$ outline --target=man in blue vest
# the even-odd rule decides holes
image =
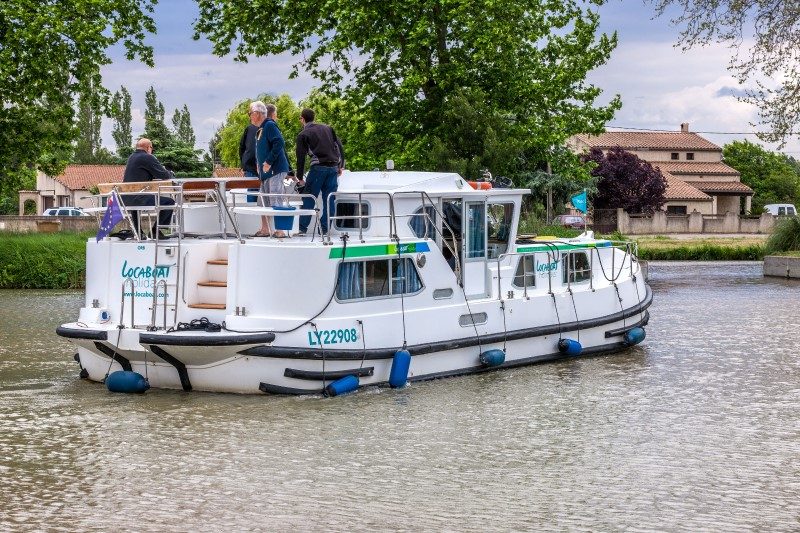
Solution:
[[[266,202],[264,197],[260,197],[260,206],[268,205],[273,206],[282,205],[285,199],[283,182],[289,170],[289,166],[285,151],[285,144],[281,132],[276,123],[277,115],[277,109],[275,105],[256,101],[250,105],[250,116],[252,124],[258,126],[256,134],[256,159],[257,167],[262,184],[261,192],[270,194]],[[270,236],[270,229],[268,217],[262,217],[261,227],[255,236]],[[282,231],[277,231],[271,235],[282,239],[286,234]]]

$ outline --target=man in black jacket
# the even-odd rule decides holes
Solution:
[[[240,140],[239,151],[240,161],[240,165],[245,177],[258,177],[258,172],[256,166],[255,138],[258,127],[250,123],[245,129]],[[252,113],[251,109],[248,114]]]
[[[329,201],[334,202],[330,195],[338,190],[338,176],[342,173],[344,166],[344,156],[342,146],[333,129],[327,125],[314,122],[315,114],[313,110],[307,108],[302,110],[300,120],[303,128],[297,138],[296,145],[296,150],[298,185],[305,185],[304,193],[312,195],[316,198],[321,192],[323,203],[323,208],[320,222],[323,234],[328,233],[328,218],[327,214],[330,206],[331,216],[335,216],[335,205],[328,206]],[[311,216],[301,216],[299,220],[299,234],[306,234]],[[311,162],[308,176],[304,178],[305,157],[310,154]],[[314,207],[314,201],[310,198],[303,198],[303,209],[310,209]]]
[[[149,139],[141,138],[136,142],[136,151],[127,159],[123,182],[147,182],[155,180],[165,180],[172,179],[175,175],[164,167],[152,153],[153,149],[152,143]],[[155,206],[155,194],[123,194],[122,200],[126,206]],[[159,215],[159,225],[164,226],[170,225],[173,209],[162,209]],[[160,205],[174,205],[175,201],[170,198],[158,196]],[[136,231],[139,231],[139,222],[138,211],[132,217]],[[155,235],[157,229],[154,223],[151,234]]]

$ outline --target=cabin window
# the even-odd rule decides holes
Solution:
[[[414,294],[422,291],[423,285],[415,266],[410,258],[392,258],[375,260],[344,262],[339,265],[336,292],[337,299],[342,301],[397,296],[404,294]]]
[[[435,289],[433,292],[433,298],[438,300],[439,299],[447,299],[452,298],[454,292],[452,288],[447,288],[443,289]]]
[[[671,155],[671,160],[678,160],[679,158],[679,153],[677,152],[672,152]]]
[[[413,233],[419,238],[425,238],[434,239],[435,237],[436,212],[433,206],[426,206],[424,207],[419,207],[409,219],[409,225]]]
[[[495,259],[507,251],[514,211],[514,203],[488,204],[487,220],[488,228],[488,259]]]
[[[591,268],[589,258],[587,252],[569,252],[562,255],[563,279],[563,283],[578,283],[590,280],[591,276]]]
[[[335,213],[337,218],[335,221],[335,228],[340,230],[367,229],[369,225],[370,205],[366,202],[360,202],[361,212],[359,212],[359,203],[350,201],[336,201],[335,205],[336,209]]]
[[[694,153],[688,152],[686,155],[686,160],[690,161],[695,159],[695,155]]]
[[[667,207],[666,211],[668,215],[687,215],[687,205],[672,205]]]
[[[513,286],[522,289],[535,287],[536,282],[535,273],[535,259],[533,255],[524,255],[519,257],[519,259],[515,275],[513,281]]]
[[[463,327],[469,327],[469,326],[485,324],[488,320],[488,314],[484,312],[480,312],[478,313],[466,314],[459,316],[459,325]]]

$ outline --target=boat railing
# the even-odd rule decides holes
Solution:
[[[522,274],[523,290],[523,297],[528,298],[528,287],[535,287],[535,282],[529,285],[528,281],[529,275],[535,278],[536,274],[534,259],[535,254],[547,254],[548,294],[553,294],[553,269],[550,265],[557,261],[561,262],[565,271],[565,275],[567,290],[571,292],[576,272],[585,272],[586,269],[573,268],[572,255],[589,252],[589,289],[594,291],[595,255],[606,280],[614,284],[625,269],[627,259],[631,278],[635,274],[633,265],[638,254],[637,243],[629,241],[609,241],[612,246],[602,247],[579,247],[564,249],[557,248],[569,243],[550,241],[540,241],[536,243],[542,245],[547,249],[524,252],[511,252],[502,254],[496,258],[498,299],[503,300],[501,263],[513,257],[521,257],[523,262]],[[610,278],[606,272],[604,263],[599,251],[607,249],[618,249],[626,252],[617,270],[616,253],[611,253]],[[530,259],[532,268],[528,272],[526,261]],[[515,270],[511,278],[517,278]]]
[[[130,296],[131,318],[131,328],[135,328],[135,322],[134,318],[135,314],[135,287],[132,278],[125,278],[122,283],[121,294],[120,315],[118,329],[123,329],[125,326],[124,321],[125,299],[126,296],[125,291],[128,284],[130,284],[130,290],[131,288]]]
[[[410,219],[420,217],[425,220],[423,236],[419,237],[425,239],[433,238],[429,235],[429,227],[439,236],[444,247],[448,249],[455,262],[454,272],[461,283],[461,266],[459,258],[456,233],[450,226],[432,198],[424,191],[404,191],[398,192],[370,191],[368,192],[349,192],[336,195],[340,198],[355,199],[357,204],[358,214],[352,215],[338,215],[330,216],[330,208],[327,212],[328,227],[332,229],[331,221],[335,222],[341,220],[358,220],[357,227],[351,228],[358,231],[359,241],[363,243],[363,230],[372,219],[389,219],[389,237],[399,242],[397,218]],[[395,206],[395,198],[404,196],[420,197],[421,212],[398,215]],[[363,213],[363,201],[365,197],[386,197],[390,213],[386,214]],[[436,221],[432,219],[426,209],[427,207],[431,208],[442,224],[442,231]],[[448,238],[444,233],[444,229],[449,233],[451,242],[448,242]],[[342,227],[336,228],[341,231]]]

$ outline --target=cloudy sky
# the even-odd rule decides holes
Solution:
[[[677,130],[681,122],[689,122],[692,132],[756,132],[757,112],[752,106],[738,102],[734,96],[743,90],[726,69],[732,52],[722,45],[684,52],[675,46],[677,30],[669,24],[669,17],[654,19],[652,7],[641,0],[613,0],[600,10],[603,32],[618,32],[619,42],[610,62],[590,75],[590,81],[604,90],[603,103],[618,93],[622,96],[623,107],[607,127],[620,127]],[[103,69],[105,84],[112,92],[124,84],[133,96],[134,136],[144,127],[142,111],[145,90],[152,85],[167,109],[168,121],[175,107],[188,104],[200,147],[204,148],[229,109],[238,101],[262,93],[287,93],[296,99],[304,97],[314,85],[314,79],[304,76],[289,81],[288,76],[293,60],[289,55],[255,59],[246,64],[237,63],[230,57],[218,58],[213,55],[209,41],[191,39],[192,25],[197,16],[197,7],[193,0],[161,0],[154,13],[159,33],[149,38],[155,53],[155,68],[151,69],[140,63],[125,61],[120,46],[111,51],[113,63]],[[707,138],[721,145],[736,139],[756,140],[753,135],[704,133]],[[800,157],[800,143],[792,140],[783,151]],[[110,122],[103,127],[104,142],[111,149]]]

